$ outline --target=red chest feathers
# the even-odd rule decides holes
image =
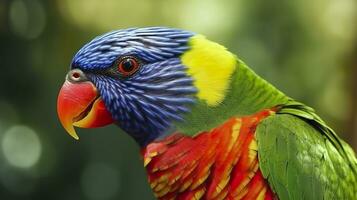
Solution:
[[[178,133],[172,135],[160,141],[155,142],[148,145],[142,149],[142,153],[150,185],[155,195],[159,199],[248,199],[259,199],[266,200],[273,199],[274,196],[267,183],[260,172],[257,154],[257,145],[254,134],[256,127],[260,121],[274,112],[266,110],[257,114],[251,116],[239,118],[231,118],[220,126],[208,132],[202,132],[193,137],[188,136]]]

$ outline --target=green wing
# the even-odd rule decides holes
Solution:
[[[258,126],[256,134],[258,145],[259,158],[261,171],[273,189],[281,200],[288,199],[310,199],[314,200],[323,199],[357,199],[357,161],[351,148],[336,135],[314,112],[314,110],[302,104],[296,102],[292,102],[283,106],[277,114],[266,119]]]

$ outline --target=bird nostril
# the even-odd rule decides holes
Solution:
[[[87,79],[85,75],[82,71],[78,69],[73,69],[75,70],[71,70],[70,73],[69,71],[66,77],[66,79],[71,81],[74,82],[80,82],[87,81]]]
[[[75,71],[72,75],[73,78],[76,79],[80,78],[80,73],[76,72]]]

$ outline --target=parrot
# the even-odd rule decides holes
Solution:
[[[268,200],[279,199],[312,199],[357,199],[357,160],[351,147],[336,134],[316,113],[314,109],[288,96],[258,75],[236,55],[223,46],[198,33],[182,29],[165,27],[139,27],[115,30],[96,37],[85,45],[74,55],[57,99],[57,111],[60,122],[68,134],[78,140],[75,128],[94,128],[114,124],[131,137],[139,147],[138,156],[142,159],[149,186],[157,199],[193,199],[225,200],[248,199]]]

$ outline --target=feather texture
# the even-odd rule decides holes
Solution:
[[[184,72],[185,68],[181,63],[179,59],[173,58],[159,63],[146,65],[142,66],[139,72],[131,77],[124,79],[118,79],[114,77],[98,74],[88,74],[88,77],[93,81],[100,92],[101,96],[110,112],[113,113],[113,117],[121,127],[124,130],[130,134],[141,145],[145,145],[150,141],[166,134],[169,130],[173,129],[172,121],[183,121],[182,114],[189,111],[188,105],[194,104],[195,100],[193,96],[196,91],[192,84],[192,79]]]
[[[285,105],[273,116],[267,118],[258,126],[256,135],[258,144],[260,167],[264,176],[268,179],[269,183],[280,199],[339,199],[354,200],[357,196],[357,178],[356,174],[357,166],[357,161],[350,147],[345,143],[316,115],[312,109],[300,103],[292,101]]]
[[[182,62],[188,69],[188,73],[195,81],[194,83],[198,90],[198,98],[203,100],[210,106],[217,106],[223,101],[227,94],[231,78],[232,75],[237,66],[236,57],[224,47],[207,39],[201,35],[192,36],[189,41],[190,49],[182,55]]]
[[[79,67],[84,70],[96,70],[105,69],[111,66],[120,56],[127,55],[134,55],[146,62],[149,63],[161,61],[178,56],[189,48],[186,44],[189,37],[194,33],[186,31],[161,27],[149,27],[147,28],[135,28],[113,31],[97,37],[87,44],[85,45],[77,52],[72,61],[72,68]]]
[[[172,135],[160,141],[151,143],[142,149],[144,164],[147,170],[149,182],[157,198],[162,199],[226,199],[272,199],[274,196],[264,179],[259,169],[259,165],[257,153],[257,145],[255,137],[255,128],[262,120],[275,112],[272,110],[265,110],[254,115],[240,118],[231,118],[220,126],[208,132],[203,132],[193,137],[188,136],[178,133]]]

